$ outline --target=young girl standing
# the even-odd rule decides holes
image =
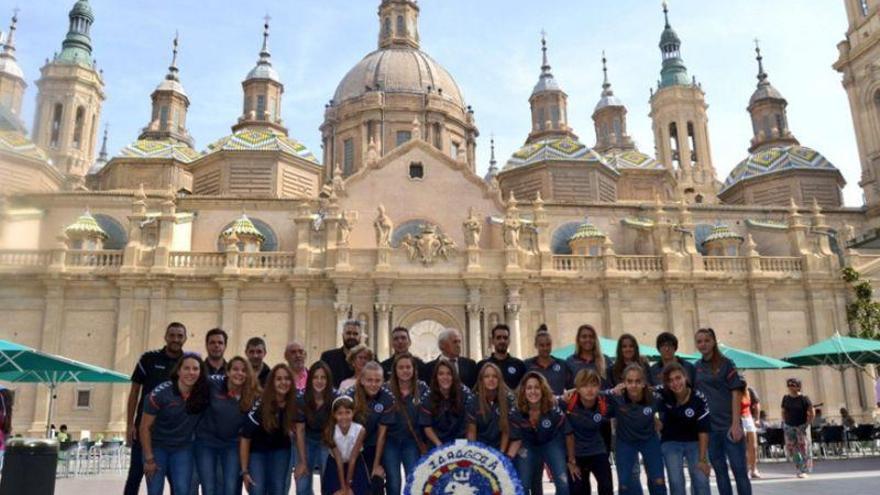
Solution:
[[[423,434],[417,424],[418,410],[428,389],[427,385],[418,379],[417,361],[409,352],[397,355],[393,360],[390,382],[390,389],[394,399],[395,425],[389,429],[383,456],[383,463],[387,477],[386,482],[387,494],[399,495],[403,484],[401,467],[408,476],[412,471],[419,457],[428,451]]]
[[[341,396],[333,401],[330,419],[327,424],[324,435],[325,446],[330,450],[330,455],[327,459],[322,478],[322,495],[363,495],[369,492],[370,488],[369,475],[367,471],[367,465],[362,454],[362,450],[367,433],[364,425],[354,421],[355,413],[354,401],[349,396]]]
[[[622,374],[624,390],[622,394],[609,394],[612,414],[616,421],[616,463],[618,478],[620,485],[619,490],[622,495],[642,494],[641,486],[637,478],[632,475],[640,453],[646,467],[650,495],[665,495],[667,491],[665,481],[660,439],[657,433],[657,423],[658,403],[651,388],[647,384],[647,376],[645,368],[639,364],[630,364]]]
[[[331,369],[322,361],[318,361],[309,368],[305,390],[298,397],[299,408],[302,413],[298,416],[303,426],[297,425],[298,436],[301,427],[304,432],[303,451],[297,464],[295,474],[297,495],[313,495],[313,472],[324,468],[328,454],[327,449],[323,441],[324,428],[330,419],[332,403],[336,397],[336,393],[332,386],[333,381]]]
[[[388,429],[393,427],[396,423],[396,418],[394,412],[394,399],[390,391],[383,386],[383,370],[378,363],[372,361],[366,364],[356,385],[345,394],[352,399],[354,404],[354,420],[365,428],[365,437],[363,443],[363,457],[369,469],[369,479],[374,490],[378,491],[384,488],[385,471],[382,465],[382,461]]]
[[[567,452],[567,443],[565,437],[572,434],[571,428],[563,412],[558,406],[557,400],[542,374],[530,370],[523,378],[516,397],[516,405],[521,439],[521,446],[515,457],[516,468],[523,486],[534,495],[533,480],[542,475],[542,465],[547,464],[551,471],[557,494],[569,494],[568,470],[574,471],[577,467],[573,450]]]
[[[612,473],[609,458],[609,451],[601,432],[610,421],[610,415],[607,397],[601,395],[601,378],[595,370],[585,369],[579,372],[574,381],[576,393],[572,395],[565,407],[565,412],[574,434],[566,438],[566,442],[574,444],[568,448],[574,450],[576,469],[569,468],[572,474],[571,487],[571,494],[591,495],[590,474],[596,479],[598,495],[613,495]]]
[[[515,398],[504,382],[500,368],[493,363],[487,362],[480,370],[475,391],[475,397],[467,411],[467,438],[471,441],[478,441],[511,456],[518,450],[520,441],[518,429],[513,427],[516,414],[515,407]]]
[[[673,362],[665,367],[662,373],[662,381],[664,385],[660,415],[663,426],[661,434],[661,448],[668,475],[670,492],[674,495],[685,495],[686,491],[684,472],[684,460],[687,460],[693,495],[710,495],[709,474],[711,469],[708,458],[708,450],[710,426],[710,412],[704,396],[692,388],[687,372],[680,364]]]
[[[441,358],[436,363],[429,391],[421,405],[419,417],[419,423],[432,446],[438,446],[459,439],[466,439],[466,412],[473,398],[469,389],[461,383],[458,374],[453,366],[448,360]]]
[[[250,495],[283,495],[289,475],[289,464],[294,423],[298,418],[293,373],[286,364],[277,364],[269,373],[260,401],[248,415],[241,432],[239,447],[240,466],[244,483]]]

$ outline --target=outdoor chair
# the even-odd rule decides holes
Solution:
[[[878,448],[878,435],[880,435],[880,430],[874,424],[861,424],[848,432],[849,447],[861,453],[872,452],[876,452]]]
[[[845,453],[844,434],[844,427],[840,425],[826,425],[821,430],[820,436],[821,440],[820,446],[820,450],[822,457],[829,457],[829,450],[833,452],[836,455],[842,455]]]
[[[763,436],[765,441],[762,446],[762,450],[766,451],[766,458],[785,457],[784,446],[784,433],[782,428],[767,428]]]
[[[56,476],[65,477],[75,476],[76,470],[76,464],[77,452],[79,448],[79,442],[73,441],[69,441],[59,443],[58,468],[56,472]]]

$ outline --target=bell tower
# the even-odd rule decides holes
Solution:
[[[673,172],[677,181],[677,196],[694,203],[717,203],[718,182],[712,160],[708,132],[707,106],[704,92],[694,78],[690,78],[681,55],[681,40],[669,22],[668,6],[664,1],[663,6],[665,25],[659,45],[662,57],[661,77],[656,90],[652,92],[650,102],[657,158],[665,167]]]
[[[179,39],[176,35],[173,41],[173,51],[172,60],[164,80],[159,84],[151,95],[152,103],[151,121],[143,130],[138,139],[159,140],[170,140],[184,143],[191,147],[193,146],[193,141],[187,129],[186,124],[187,113],[190,102],[187,94],[180,80],[177,63]]]
[[[876,216],[880,214],[880,64],[876,61],[880,60],[880,0],[845,0],[845,7],[849,23],[846,33],[846,39],[838,43],[839,57],[833,66],[842,76],[842,83],[849,100],[862,171],[860,183],[869,214]]]
[[[283,125],[281,117],[281,101],[284,90],[279,74],[272,65],[269,49],[269,25],[270,17],[266,15],[264,24],[263,41],[257,64],[247,75],[242,85],[244,95],[243,114],[232,128],[234,132],[247,128],[270,128],[287,136],[287,130]]]
[[[41,77],[36,83],[38,90],[33,137],[34,142],[48,153],[54,165],[66,175],[68,188],[81,188],[84,184],[84,178],[94,160],[101,108],[105,97],[103,79],[92,57],[90,30],[95,18],[88,0],[78,0],[69,13],[69,30],[62,44],[62,51],[41,68]]]
[[[542,64],[539,79],[529,99],[531,109],[532,121],[531,131],[526,142],[531,143],[547,138],[568,136],[577,139],[572,130],[567,123],[567,95],[561,88],[552,73],[551,67],[548,59],[546,33],[542,33]]]

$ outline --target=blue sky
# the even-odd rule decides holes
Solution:
[[[262,16],[272,15],[271,53],[286,86],[282,113],[291,134],[321,156],[319,131],[324,107],[347,70],[376,47],[378,0],[150,0],[90,0],[97,17],[92,32],[94,55],[105,74],[107,95],[102,120],[110,123],[110,151],[115,152],[135,138],[150,116],[149,95],[167,71],[174,31],[181,31],[180,77],[190,97],[189,127],[199,150],[227,133],[241,111],[241,80],[255,63],[261,42]],[[629,129],[642,151],[654,151],[647,98],[659,75],[660,55],[657,46],[663,23],[659,0],[544,0],[421,0],[422,48],[452,73],[474,111],[481,134],[478,145],[479,173],[488,167],[490,134],[495,134],[500,163],[523,143],[529,128],[528,97],[540,71],[540,30],[547,30],[552,70],[569,97],[569,122],[587,145],[595,141],[590,115],[601,91],[601,50],[607,50],[612,87],[629,109]],[[831,67],[848,24],[842,1],[764,0],[711,1],[670,0],[671,22],[683,40],[682,54],[691,74],[697,76],[707,94],[713,160],[721,181],[745,155],[752,131],[745,108],[757,81],[752,39],[760,37],[770,80],[789,100],[789,124],[801,143],[819,150],[841,169],[847,181],[844,200],[849,207],[861,205],[860,168],[849,108],[839,75]],[[30,0],[20,3],[17,55],[29,83],[24,112],[25,123],[31,124],[39,67],[59,48],[67,28],[67,13],[74,0]],[[0,16],[8,20],[14,2],[2,2]]]

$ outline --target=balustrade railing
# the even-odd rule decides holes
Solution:
[[[169,268],[221,268],[225,266],[225,253],[219,252],[195,252],[179,251],[169,253]]]
[[[791,273],[802,272],[802,259],[798,257],[760,257],[760,267],[762,271],[769,272],[776,272]]]
[[[658,272],[663,271],[663,264],[662,257],[658,256],[617,256],[617,267],[619,271],[636,272]]]
[[[602,257],[592,256],[562,255],[553,255],[553,264],[554,270],[568,272],[597,272],[602,271],[604,267],[604,263]]]
[[[121,266],[123,261],[123,254],[122,250],[70,250],[66,252],[65,263],[67,266],[74,267],[108,268],[117,268]]]
[[[241,253],[239,256],[239,267],[246,269],[283,270],[291,270],[295,268],[295,254],[287,252],[259,252],[255,253]]]
[[[19,267],[31,267],[48,266],[51,262],[51,251],[45,250],[2,250],[0,253],[0,266]]]
[[[748,263],[747,258],[736,256],[703,256],[703,262],[705,271],[712,272],[748,272]]]

